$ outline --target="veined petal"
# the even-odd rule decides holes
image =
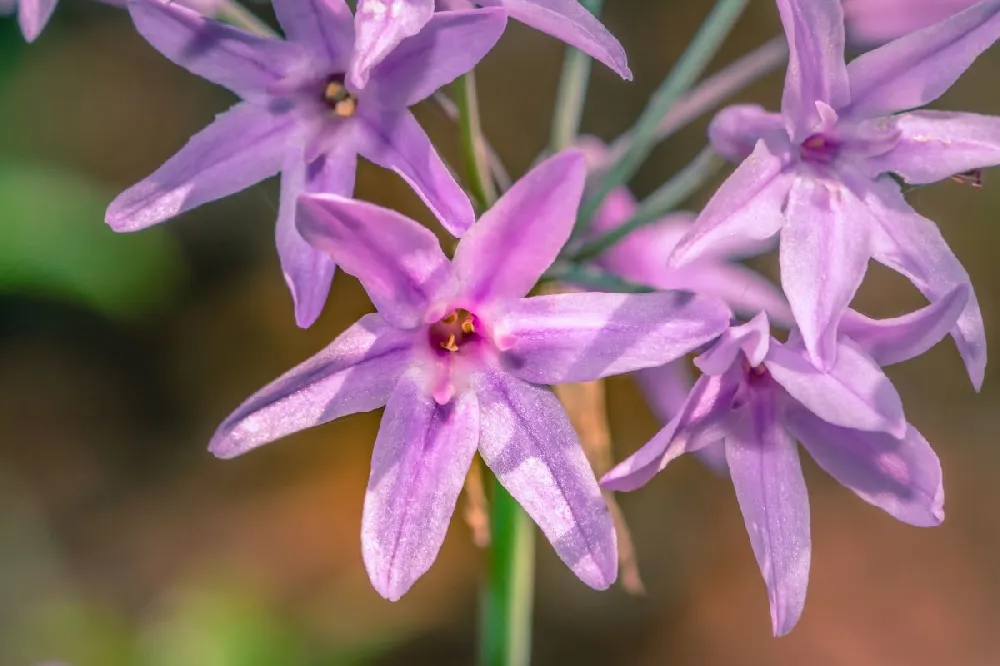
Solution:
[[[354,19],[349,8],[344,0],[275,0],[272,4],[277,18],[287,39],[302,45],[314,54],[323,57],[335,71],[343,71],[347,69],[354,51]]]
[[[503,7],[510,17],[558,39],[580,50],[606,65],[625,80],[632,80],[632,74],[628,66],[625,51],[616,38],[606,29],[604,25],[576,0],[474,0],[477,5]]]
[[[777,0],[778,8],[789,45],[790,53],[782,101],[782,114],[786,120],[786,130],[794,143],[799,143],[816,130],[820,120],[815,102],[823,102],[836,110],[846,105],[850,99],[847,70],[844,59],[845,42],[843,12],[840,0],[811,0],[807,2],[796,0]]]
[[[151,175],[122,193],[109,205],[105,220],[117,232],[135,231],[166,220],[203,204],[240,191],[279,172],[287,152],[294,148],[295,117],[291,114],[272,115],[267,109],[245,101],[218,116],[213,123],[191,138],[185,146]]]
[[[520,298],[526,294],[555,259],[567,240],[573,227],[583,190],[586,173],[585,159],[578,150],[566,150],[546,159],[514,184],[481,218],[464,237],[457,247],[454,258],[455,271],[464,287],[465,295],[479,303],[498,298]]]
[[[920,184],[938,181],[972,169],[1000,165],[1000,117],[963,113],[925,110],[901,114],[891,120],[900,133],[899,141],[891,151],[873,158],[868,163],[876,173],[896,173],[910,184]]]
[[[486,464],[542,530],[560,557],[583,582],[596,589],[607,589],[617,577],[617,543],[611,516],[583,450],[561,405],[550,391],[523,382],[498,370],[484,374],[478,392],[481,413],[479,450]]]
[[[355,17],[356,46],[354,58],[350,65],[348,79],[352,87],[357,90],[365,88],[368,84],[372,68],[377,65],[405,39],[419,33],[434,14],[434,0],[359,0]]]
[[[752,153],[721,186],[702,211],[692,228],[678,244],[670,258],[669,265],[676,267],[689,263],[709,253],[718,254],[721,244],[727,251],[738,252],[740,245],[758,247],[762,241],[775,235],[784,223],[782,212],[791,182],[790,175],[783,173],[784,160],[773,152],[762,139]]]
[[[262,37],[206,18],[197,12],[170,0],[131,0],[127,5],[138,32],[171,61],[212,82],[227,88],[244,98],[265,97],[267,87],[281,79],[303,60],[304,52],[297,44],[277,39]]]
[[[820,467],[865,501],[884,510],[897,519],[915,526],[936,526],[944,520],[944,495],[940,462],[931,447],[915,428],[908,426],[902,439],[887,434],[867,432],[833,426],[819,418],[801,406],[792,405],[787,409],[784,418],[789,431],[807,450]]]
[[[472,69],[496,44],[504,30],[507,19],[506,13],[498,9],[439,12],[433,16],[419,32],[398,44],[371,72],[371,78],[364,90],[365,102],[373,101],[388,110],[399,110],[417,103]]]
[[[777,637],[788,633],[798,621],[805,603],[811,556],[808,497],[795,443],[777,420],[774,411],[775,405],[761,400],[750,405],[752,412],[739,428],[735,428],[726,441],[726,455],[730,473],[756,559],[766,584],[770,606],[773,631]]]
[[[791,188],[786,213],[787,222],[781,233],[780,256],[781,281],[791,309],[811,357],[820,368],[831,367],[835,362],[838,324],[864,278],[871,253],[871,230],[876,224],[867,207],[841,182],[802,175],[797,178]]]
[[[981,312],[967,273],[950,249],[934,223],[915,212],[906,202],[896,184],[886,177],[871,184],[866,201],[878,222],[873,235],[872,255],[875,260],[904,275],[932,302],[939,300],[960,284],[970,289],[969,299],[952,332],[974,387],[978,390],[983,382],[987,357],[985,331]]]
[[[772,282],[755,271],[739,264],[698,262],[675,270],[671,280],[673,288],[687,290],[721,299],[736,312],[751,317],[762,311],[766,312],[771,322],[785,328],[790,328],[795,321],[783,292]],[[656,282],[646,282],[654,286],[664,287]]]
[[[825,421],[838,426],[868,431],[887,432],[899,437],[905,433],[906,425],[901,399],[892,384],[875,362],[848,341],[842,341],[838,350],[836,363],[826,372],[821,372],[808,361],[804,349],[788,346],[772,341],[766,360],[767,369],[771,375],[792,397]]]
[[[370,411],[384,405],[409,362],[412,334],[392,327],[375,313],[363,317],[339,336],[325,349],[259,391],[248,399],[219,426],[209,445],[210,451],[220,458],[231,458],[288,435],[352,413]]]
[[[716,114],[709,125],[708,136],[713,149],[730,162],[739,163],[751,155],[758,141],[766,135],[784,129],[783,117],[779,114],[768,112],[760,105],[750,104],[739,104],[726,107]]]
[[[449,232],[460,237],[474,222],[475,214],[468,197],[439,155],[424,130],[409,111],[403,110],[396,112],[363,112],[358,118],[363,133],[359,145],[359,151],[362,156],[381,167],[392,170],[405,180]]]
[[[328,254],[345,271],[359,279],[375,306],[390,324],[403,328],[410,328],[422,323],[427,310],[438,295],[451,289],[452,273],[450,265],[433,233],[418,223],[394,211],[361,201],[330,194],[300,196],[296,223],[299,232],[311,245]]]
[[[426,392],[420,379],[409,374],[402,377],[388,401],[373,451],[371,470],[362,517],[362,554],[372,584],[379,593],[391,601],[397,601],[432,565],[444,540],[457,501],[474,456],[479,437],[479,409],[475,392],[464,392],[445,405],[440,405]]]
[[[735,364],[740,357],[744,357],[749,365],[755,368],[763,362],[769,350],[771,341],[769,321],[765,313],[760,313],[744,325],[729,327],[710,348],[694,359],[694,363],[703,373],[715,376],[723,375]]]
[[[22,34],[27,42],[33,42],[40,34],[48,22],[57,4],[57,0],[18,0],[17,6],[18,12],[18,21]]]
[[[841,335],[850,339],[880,366],[886,366],[919,356],[939,342],[954,326],[964,309],[971,295],[970,287],[960,284],[942,298],[919,310],[897,318],[878,320],[871,319],[853,310],[848,310],[841,321],[839,330]]]
[[[311,326],[320,314],[326,301],[335,270],[335,264],[329,255],[313,247],[302,238],[295,224],[298,196],[310,193],[327,193],[350,197],[354,189],[357,155],[352,140],[351,124],[344,124],[338,133],[337,141],[331,143],[332,148],[307,165],[303,153],[291,153],[282,172],[278,219],[276,227],[276,244],[283,274],[293,299],[296,323],[303,328]]]
[[[728,308],[720,301],[684,292],[660,292],[647,294],[595,293],[569,293],[514,300],[506,304],[494,323],[494,334],[510,372],[526,381],[542,384],[587,381],[669,362],[714,338],[727,329],[731,317]]]
[[[952,16],[944,21],[911,33],[856,58],[848,66],[851,94],[851,106],[841,116],[857,119],[877,117],[926,105],[948,90],[982,52],[991,46],[1000,36],[1000,0],[986,0]]]

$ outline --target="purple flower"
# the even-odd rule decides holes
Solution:
[[[32,43],[40,34],[49,20],[57,4],[57,0],[0,0],[0,16],[13,15],[16,11],[18,23],[25,40]]]
[[[439,0],[439,4],[450,9],[471,8],[476,5],[502,8],[511,17],[557,38],[599,60],[625,79],[632,77],[623,48],[598,19],[585,9],[578,0]],[[354,86],[363,87],[372,71],[402,40],[419,33],[434,14],[436,0],[359,0],[355,21],[357,40],[357,55],[350,68],[348,79]]]
[[[308,327],[322,311],[336,267],[332,260],[303,241],[295,225],[295,201],[299,194],[317,192],[352,195],[358,154],[397,173],[406,180],[451,233],[462,234],[475,219],[471,204],[407,108],[473,67],[498,41],[507,20],[501,9],[438,13],[420,34],[403,42],[374,70],[367,86],[358,90],[345,81],[345,74],[355,53],[352,15],[343,0],[277,0],[273,5],[289,41],[264,38],[206,19],[182,6],[157,0],[137,0],[129,7],[138,31],[171,60],[241,96],[244,100],[220,116],[149,177],[119,195],[107,210],[107,222],[117,231],[133,231],[158,223],[202,204],[236,192],[277,173],[282,173],[276,242],[283,272],[293,297],[297,324]]]
[[[796,624],[804,605],[810,561],[809,505],[795,442],[799,441],[822,468],[864,500],[904,522],[919,526],[938,525],[944,518],[940,462],[928,443],[905,419],[900,398],[879,367],[919,355],[946,335],[964,308],[970,292],[961,285],[924,309],[893,320],[874,321],[848,310],[842,323],[835,364],[826,373],[813,365],[797,333],[784,345],[771,337],[766,316],[762,313],[746,324],[732,328],[694,362],[703,372],[679,413],[647,445],[602,478],[603,487],[624,492],[641,486],[677,456],[721,441],[754,552],[768,590],[774,634],[783,636]]]
[[[348,414],[386,406],[375,447],[362,524],[362,553],[374,587],[389,599],[396,600],[430,567],[441,545],[460,490],[476,450],[552,542],[561,559],[588,585],[605,589],[615,580],[617,565],[615,536],[609,513],[568,418],[546,384],[583,381],[665,363],[714,338],[728,326],[729,309],[712,299],[679,293],[633,294],[578,293],[523,298],[558,254],[570,234],[584,184],[585,164],[578,152],[569,151],[548,159],[519,181],[468,231],[449,262],[431,231],[392,211],[334,195],[311,195],[301,198],[299,227],[305,237],[361,281],[379,312],[363,317],[322,352],[251,397],[220,426],[209,447],[218,457],[232,457],[289,434]]]
[[[933,223],[910,209],[891,173],[910,183],[930,183],[967,170],[1000,163],[1000,117],[936,111],[897,112],[921,106],[938,98],[1000,33],[1000,0],[986,1],[941,23],[903,37],[844,65],[843,14],[839,0],[777,1],[791,50],[780,114],[765,113],[760,107],[738,106],[723,110],[709,128],[713,146],[731,160],[746,158],[704,209],[695,226],[678,245],[672,260],[677,266],[697,258],[721,240],[755,244],[780,232],[781,281],[811,357],[821,367],[833,367],[837,348],[837,325],[863,279],[870,257],[907,277],[932,303],[959,285],[971,286],[968,275]],[[973,383],[978,389],[983,379],[986,360],[985,338],[979,304],[971,294],[953,332]]]
[[[846,28],[849,41],[860,44],[874,45],[880,44],[941,21],[958,12],[976,4],[977,0],[843,0]]]

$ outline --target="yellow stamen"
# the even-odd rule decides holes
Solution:
[[[458,314],[456,311],[452,311],[452,312],[441,320],[441,324],[451,325],[455,324],[458,318]]]
[[[463,333],[468,334],[475,333],[475,326],[473,321],[471,317],[463,321],[461,325],[461,329]]]
[[[440,343],[440,346],[444,349],[451,352],[456,352],[460,349],[456,344],[456,336],[453,334],[451,334],[446,342]]]
[[[346,117],[351,117],[355,114],[357,106],[356,98],[352,97],[348,97],[345,99],[334,104],[334,113],[338,116],[348,118]]]

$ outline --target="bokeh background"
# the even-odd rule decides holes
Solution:
[[[57,658],[75,666],[213,666],[466,665],[474,662],[478,582],[486,561],[458,512],[436,565],[400,602],[388,603],[370,587],[360,557],[359,526],[369,458],[381,412],[349,417],[223,463],[205,448],[215,426],[248,394],[317,351],[371,306],[352,277],[338,275],[326,312],[312,330],[297,330],[272,244],[278,187],[271,181],[140,234],[116,236],[103,224],[103,210],[116,193],[147,174],[233,101],[229,94],[172,65],[135,34],[124,11],[84,0],[65,0],[37,44],[24,46],[12,20],[0,19],[0,666],[23,666]],[[771,638],[766,598],[730,484],[691,460],[680,459],[648,487],[619,499],[632,530],[647,595],[590,591],[561,565],[544,539],[539,541],[534,657],[536,665],[563,664],[983,666],[1000,664],[1000,447],[996,446],[1000,390],[995,363],[979,396],[970,387],[950,340],[920,358],[890,369],[912,421],[935,446],[944,463],[948,518],[939,529],[905,527],[840,488],[803,456],[812,499],[813,563],[808,603],[799,626],[786,639]],[[514,174],[522,173],[545,145],[563,50],[557,41],[512,22],[500,45],[479,68],[485,130]],[[627,84],[595,66],[583,130],[610,140],[629,126],[709,9],[710,2],[609,1],[604,20],[629,51],[636,82]],[[1000,176],[987,171],[981,191],[949,181],[911,191],[910,202],[938,223],[976,284],[993,350],[998,349],[1000,289]],[[609,418],[618,459],[642,445],[658,428],[630,378],[608,382]],[[938,107],[1000,114],[1000,50],[981,58]],[[702,148],[707,117],[664,143],[633,183],[638,195],[649,192]],[[923,304],[907,282],[874,265],[856,306],[871,315],[890,317]],[[757,0],[712,65],[718,68],[780,32],[773,3]],[[401,180],[363,162],[356,194],[434,223]],[[416,113],[449,160],[457,161],[456,129],[436,108],[424,104]],[[782,78],[776,73],[734,98],[777,107]],[[696,209],[712,193],[707,187],[687,204]],[[773,257],[754,264],[776,278]]]

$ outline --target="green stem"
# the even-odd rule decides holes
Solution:
[[[473,196],[479,204],[480,211],[487,209],[496,201],[497,195],[494,182],[491,176],[483,143],[475,79],[475,71],[471,70],[454,82],[454,97],[458,107],[460,139]]]
[[[257,35],[270,38],[280,38],[279,34],[266,23],[241,4],[236,0],[224,0],[215,7],[214,18]]]
[[[706,147],[683,169],[675,176],[661,186],[642,202],[631,219],[582,246],[572,257],[575,261],[582,261],[595,257],[622,240],[637,229],[660,219],[667,213],[673,210],[699,188],[720,169],[724,162],[710,147]]]
[[[567,47],[555,104],[555,110],[551,130],[551,139],[550,146],[553,154],[572,145],[578,132],[583,110],[592,60],[588,55],[575,48]],[[581,5],[595,16],[600,11],[602,0],[581,0]]]
[[[582,232],[601,203],[611,190],[626,183],[636,172],[652,150],[659,123],[670,108],[694,83],[714,56],[750,0],[717,0],[713,9],[671,72],[654,94],[647,106],[631,131],[632,141],[630,146],[614,163],[598,187],[583,204],[577,223],[576,233]]]
[[[483,621],[481,632],[479,662],[480,666],[527,666],[530,662],[534,572],[534,524],[517,502],[499,483],[495,481],[491,509],[491,546],[487,584],[483,600]]]

